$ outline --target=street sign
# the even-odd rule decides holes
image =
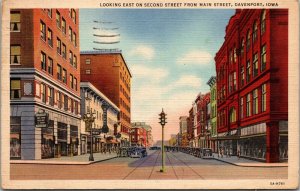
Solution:
[[[47,113],[44,111],[38,111],[40,112],[36,113],[35,118],[35,127],[38,128],[47,128],[49,119],[49,117],[48,113]]]

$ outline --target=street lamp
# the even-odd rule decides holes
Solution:
[[[161,168],[160,172],[164,172],[165,170],[165,158],[164,153],[165,155],[164,150],[164,127],[167,122],[166,121],[166,115],[168,115],[164,113],[163,108],[162,111],[159,115],[161,117],[159,118],[160,120],[159,124],[160,123],[162,127],[162,170]]]
[[[94,161],[93,152],[93,135],[92,126],[95,120],[95,117],[94,117],[92,112],[88,111],[87,113],[83,115],[83,120],[85,123],[88,130],[90,130],[90,137],[91,141],[89,142],[91,142],[90,151],[89,161]],[[86,96],[86,100],[89,101],[92,99],[88,97],[87,98]],[[90,107],[89,105],[89,109],[90,111]]]

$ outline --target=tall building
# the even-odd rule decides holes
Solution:
[[[181,146],[183,146],[184,147],[189,145],[188,140],[188,133],[187,135],[188,128],[187,130],[188,124],[188,120],[187,122],[188,116],[180,116],[179,119],[179,124],[180,128],[179,131],[181,139]]]
[[[80,94],[79,81],[80,83],[79,42],[79,22],[78,18],[79,11],[74,9],[13,9],[10,13],[11,17],[10,26],[10,97],[11,113],[10,154],[11,158],[28,159],[36,159],[76,155],[80,154],[78,143],[81,117],[79,112]]]
[[[217,122],[219,145],[233,154],[240,152],[241,156],[269,162],[276,162],[287,159],[288,147],[288,32],[288,9],[244,9],[237,11],[231,18],[226,28],[225,41],[215,56],[217,79]]]
[[[198,115],[199,119],[197,128],[198,146],[198,147],[203,148],[208,148],[210,145],[210,104],[210,93],[205,93],[207,94],[201,95],[199,100],[197,103],[197,107]]]
[[[217,152],[218,151],[217,140],[216,142],[217,134],[217,99],[216,92],[217,94],[216,77],[214,76],[212,76],[207,83],[210,87],[210,110],[211,114],[210,116],[211,132],[210,130],[211,136],[211,143],[210,148],[212,148],[213,152]]]
[[[129,144],[129,130],[131,126],[131,79],[132,75],[120,51],[115,51],[105,52],[99,51],[85,51],[81,53],[80,59],[81,63],[81,82],[88,82],[92,83],[95,87],[108,97],[120,110],[119,118],[121,126],[121,138],[122,144]]]

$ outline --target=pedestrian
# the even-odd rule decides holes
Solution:
[[[238,161],[240,158],[240,149],[238,148],[237,153]]]

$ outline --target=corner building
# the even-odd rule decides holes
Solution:
[[[81,63],[81,82],[88,82],[92,83],[95,87],[108,97],[120,110],[119,117],[119,121],[121,125],[121,145],[129,145],[129,130],[131,126],[131,79],[132,75],[120,51],[85,51],[81,53],[80,59]]]
[[[10,13],[11,18],[10,25],[10,103],[11,107],[10,145],[10,157],[13,159],[36,159],[78,155],[80,154],[79,138],[80,124],[80,89],[79,84],[80,80],[79,47],[79,29],[78,10],[72,9],[13,9]],[[46,127],[38,127],[35,121],[36,116],[41,112],[47,115]]]
[[[225,41],[215,57],[217,78],[217,113],[218,141],[219,145],[234,155],[238,153],[243,157],[270,162],[276,162],[288,159],[288,31],[288,9],[246,9],[244,10],[237,10],[234,16],[232,16],[226,29]]]

